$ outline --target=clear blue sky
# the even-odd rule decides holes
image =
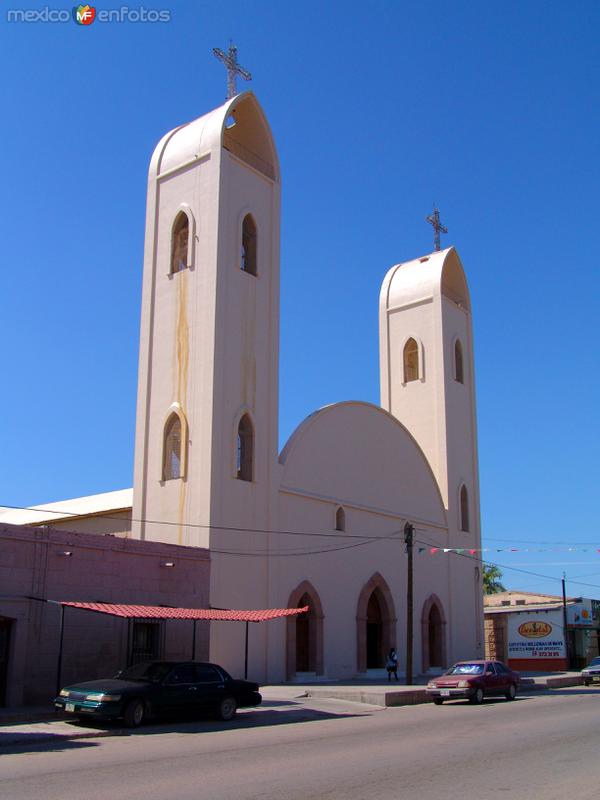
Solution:
[[[486,547],[564,547],[590,542],[590,552],[490,553],[490,560],[548,575],[578,577],[596,587],[569,584],[570,593],[600,597],[599,455],[598,210],[600,119],[600,6],[597,2],[455,3],[244,2],[210,3],[153,1],[142,5],[172,12],[168,24],[7,24],[4,3],[0,22],[3,111],[1,209],[3,223],[0,504],[29,505],[131,486],[146,179],[149,156],[162,133],[222,103],[225,91],[224,70],[210,52],[233,37],[275,134],[283,174],[281,329],[281,442],[314,408],[346,398],[379,402],[377,302],[380,284],[389,266],[432,250],[431,230],[424,220],[435,199],[468,273],[474,310],[483,538]],[[557,592],[561,584],[505,569],[506,586]]]

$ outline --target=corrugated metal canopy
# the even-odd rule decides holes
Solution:
[[[294,608],[246,610],[220,609],[204,609],[176,608],[156,606],[65,601],[60,601],[61,605],[124,618],[151,619],[177,619],[252,622],[256,623],[307,612],[310,607]]]

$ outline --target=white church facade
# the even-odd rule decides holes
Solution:
[[[213,608],[273,608],[310,606],[309,614],[253,627],[249,642],[249,677],[264,683],[308,678],[347,679],[378,674],[392,645],[399,651],[401,671],[406,659],[407,560],[403,533],[408,522],[415,531],[414,614],[414,672],[420,673],[445,666],[456,659],[484,657],[481,562],[467,552],[480,549],[479,498],[471,308],[465,274],[453,247],[391,268],[379,294],[381,408],[365,402],[341,402],[318,410],[300,424],[280,453],[278,447],[279,279],[280,176],[276,149],[265,115],[253,94],[245,91],[203,117],[169,132],[158,145],[149,165],[133,495],[128,538],[209,550],[210,557],[209,602]],[[243,636],[237,624],[211,624],[208,657],[238,675],[243,661]],[[443,548],[461,548],[465,554],[443,553]]]
[[[309,617],[263,627],[251,637],[250,671],[262,680],[282,680],[304,672],[344,679],[384,665],[387,648],[405,649],[406,567],[402,530],[409,520],[424,547],[480,548],[478,479],[470,302],[465,278],[456,250],[450,249],[392,268],[383,282],[380,305],[381,408],[358,401],[327,406],[305,420],[278,454],[279,239],[280,187],[277,154],[266,118],[253,94],[247,91],[208,114],[167,134],[154,152],[149,173],[133,503],[133,520],[169,520],[173,526],[134,521],[133,537],[206,547],[211,551],[210,601],[214,607],[239,608],[311,606]],[[482,655],[481,571],[473,558],[447,557],[417,559],[415,665],[420,672],[456,658]],[[209,656],[227,667],[239,662],[240,638],[224,626],[212,626]]]

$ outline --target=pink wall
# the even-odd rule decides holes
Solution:
[[[54,695],[59,638],[59,606],[26,598],[33,597],[55,600],[96,601],[193,607],[209,607],[210,560],[207,549],[171,545],[90,534],[69,533],[52,529],[2,525],[0,529],[0,617],[11,620],[5,704],[11,706],[48,703]],[[74,609],[66,609],[65,620],[62,684],[109,676],[124,666],[127,647],[127,623],[123,620]],[[163,625],[162,657],[170,659],[191,659],[192,625],[191,621],[173,621]],[[197,623],[196,659],[208,659],[209,623]],[[160,566],[166,561],[174,562],[174,568]]]

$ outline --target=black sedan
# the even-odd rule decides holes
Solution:
[[[121,671],[112,679],[96,680],[73,685],[63,688],[54,703],[56,709],[79,718],[122,719],[127,727],[138,727],[144,720],[169,713],[216,713],[220,719],[227,721],[233,718],[238,708],[259,705],[262,700],[257,683],[233,679],[223,668],[215,664],[195,662],[170,662],[162,661],[141,663]]]

